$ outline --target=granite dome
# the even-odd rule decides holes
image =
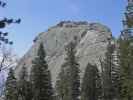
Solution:
[[[47,54],[47,56],[46,58],[49,65],[49,70],[50,68],[52,75],[52,79],[54,83],[56,80],[56,78],[60,70],[60,66],[62,65],[65,54],[64,47],[71,41],[72,41],[76,42],[77,46],[77,56],[80,64],[81,74],[82,74],[88,62],[92,63],[93,64],[97,64],[99,67],[99,58],[104,57],[104,55],[106,51],[108,40],[110,37],[111,39],[112,34],[109,28],[106,26],[99,23],[90,23],[82,21],[78,22],[68,21],[63,21],[50,28],[45,32],[40,33],[34,40],[34,43],[27,53],[22,57],[17,67],[16,68],[16,75],[17,77],[20,70],[24,64],[26,65],[29,71],[30,71],[31,65],[31,63],[35,56],[36,56],[38,47],[41,42],[44,44],[45,50]]]

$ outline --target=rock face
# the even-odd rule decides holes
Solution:
[[[26,65],[29,71],[30,71],[31,66],[32,64],[31,63],[35,56],[36,56],[38,47],[41,42],[44,43],[45,50],[47,54],[47,56],[46,58],[49,65],[49,69],[51,70],[52,75],[52,79],[55,84],[56,78],[60,70],[60,66],[61,66],[64,60],[65,56],[65,52],[64,47],[71,41],[73,41],[77,43],[77,56],[80,64],[81,72],[81,76],[84,71],[85,68],[88,63],[89,62],[93,64],[97,64],[99,67],[99,59],[104,57],[105,51],[106,53],[107,43],[108,39],[111,38],[111,33],[110,29],[103,25],[98,23],[77,22],[66,21],[62,21],[64,22],[61,22],[55,26],[48,29],[48,31],[41,33],[34,39],[34,43],[33,45],[27,53],[23,56],[18,65],[16,68],[16,75],[17,75],[24,64]]]

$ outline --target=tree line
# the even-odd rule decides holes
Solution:
[[[107,52],[105,54],[105,58],[101,60],[102,59],[99,60],[101,64],[101,66],[100,70],[99,70],[97,65],[93,65],[89,63],[87,65],[82,79],[81,80],[80,73],[80,65],[77,59],[76,54],[76,45],[74,42],[70,42],[66,47],[65,49],[66,53],[66,56],[62,65],[54,87],[53,88],[49,67],[45,59],[46,55],[43,44],[40,44],[40,46],[38,50],[37,56],[32,62],[32,68],[30,74],[27,72],[27,67],[23,66],[19,75],[19,77],[17,80],[14,74],[14,71],[11,67],[6,83],[5,92],[5,96],[4,100],[132,100],[133,98],[133,74],[132,76],[133,70],[132,64],[133,62],[133,50],[132,39],[130,39],[126,40],[121,38],[117,41],[119,46],[114,58],[114,52],[116,51],[115,47],[116,46],[111,43],[112,40],[108,40]],[[88,60],[89,62],[89,59],[85,59]]]

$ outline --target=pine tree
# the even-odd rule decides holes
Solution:
[[[100,83],[100,78],[99,73],[97,67],[98,66],[92,65],[88,63],[87,68],[86,66],[85,72],[82,83],[82,87],[81,91],[82,95],[81,96],[81,100],[99,100],[100,94],[101,96],[100,91],[100,86],[101,88]]]
[[[67,56],[65,60],[66,60],[65,64],[68,66],[67,71],[66,71],[68,75],[67,75],[69,80],[68,81],[68,85],[70,86],[69,89],[70,96],[70,100],[79,100],[80,92],[80,77],[79,73],[80,73],[79,65],[76,58],[76,44],[74,42],[70,42],[66,48],[66,56]]]
[[[66,75],[68,79],[67,78],[68,83],[67,81],[68,91],[69,94],[68,95],[69,100],[79,100],[80,92],[80,77],[79,72],[80,74],[79,65],[78,63],[75,54],[76,56],[76,44],[74,42],[70,42],[65,49],[66,51],[66,56],[64,65],[67,66],[66,70],[66,74],[68,75]]]
[[[48,65],[45,59],[46,55],[45,51],[44,50],[43,44],[40,44],[38,51],[37,56],[33,61],[33,63],[31,73],[31,78],[33,86],[33,100],[52,100],[53,98],[53,94],[52,85],[50,72],[48,68]]]
[[[118,96],[118,93],[115,92],[117,92],[116,90],[118,89],[117,84],[118,84],[115,78],[116,78],[117,73],[115,73],[116,70],[114,64],[113,57],[112,53],[113,54],[114,49],[111,43],[111,40],[108,41],[107,51],[105,55],[105,58],[101,65],[102,69],[101,78],[102,76],[102,83],[103,95],[103,99],[106,100],[114,100],[112,99],[117,98],[116,95],[117,94]]]
[[[76,46],[74,42],[71,42],[66,46],[65,51],[66,49],[66,56],[64,64],[61,67],[61,72],[59,74],[58,81],[57,79],[56,85],[57,93],[60,99],[63,100],[79,100],[80,92],[80,79],[79,72],[80,74],[79,65],[78,63],[75,55],[76,53]]]
[[[28,79],[28,75],[27,68],[24,66],[23,66],[20,72],[19,79],[17,83],[18,85],[18,87],[19,99],[24,100],[32,100],[33,95],[32,94],[32,85],[29,81]]]
[[[120,84],[121,88],[121,100],[133,100],[133,73],[132,75],[133,71],[133,13],[132,15],[133,9],[133,0],[128,0],[127,3],[126,9],[125,14],[124,12],[125,17],[122,22],[123,22],[123,30],[121,32],[119,44],[120,46],[120,80],[121,86]]]
[[[14,70],[11,68],[8,75],[5,88],[5,100],[18,100],[18,94],[17,83],[16,79],[14,75]]]
[[[63,100],[69,100],[70,95],[69,88],[69,80],[68,76],[69,78],[67,70],[67,66],[63,65],[61,67],[61,70],[58,76],[58,78],[56,82],[56,87],[55,85],[57,94],[57,100],[60,100],[58,99]]]
[[[120,69],[121,67],[120,71],[120,75],[121,91],[121,99],[124,100],[132,100],[133,98],[133,65],[132,67],[133,63],[133,48],[131,42],[132,44],[133,40],[131,39],[120,39]]]

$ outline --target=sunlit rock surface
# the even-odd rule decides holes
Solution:
[[[34,44],[27,53],[23,56],[18,65],[16,68],[16,76],[18,76],[20,70],[24,64],[26,65],[30,73],[30,69],[32,64],[31,63],[35,56],[36,56],[38,47],[41,42],[43,43],[47,54],[47,56],[46,58],[49,65],[49,69],[51,70],[52,75],[52,79],[55,84],[56,78],[60,70],[60,66],[62,65],[65,55],[64,47],[72,40],[77,43],[77,54],[78,60],[80,64],[81,74],[81,76],[88,62],[100,66],[99,61],[100,58],[103,58],[106,51],[107,46],[107,42],[110,37],[111,39],[111,34],[112,34],[109,28],[101,24],[97,23],[78,22],[64,21],[57,24],[57,25],[50,28],[45,32],[40,33],[34,40]]]

